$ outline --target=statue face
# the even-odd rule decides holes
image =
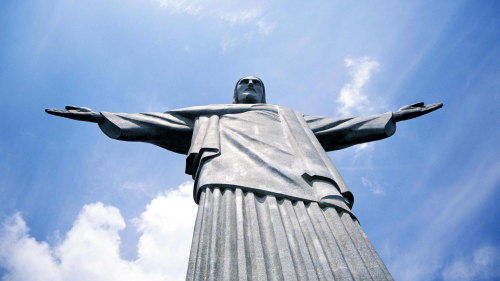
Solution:
[[[261,82],[257,77],[249,76],[244,78],[237,84],[236,88],[238,103],[244,103],[249,104],[258,103],[262,103],[264,89]]]

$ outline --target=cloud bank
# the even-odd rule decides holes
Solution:
[[[197,206],[192,201],[192,183],[185,183],[175,190],[162,193],[152,200],[143,213],[132,222],[141,234],[137,247],[138,258],[133,261],[122,259],[119,254],[120,240],[119,231],[124,229],[126,224],[119,210],[112,206],[106,206],[100,202],[86,205],[82,209],[72,227],[57,245],[52,246],[43,241],[39,242],[29,235],[29,228],[19,213],[12,215],[3,225],[0,234],[0,266],[7,270],[3,280],[27,281],[42,280],[62,281],[67,280],[77,281],[82,280],[122,280],[126,281],[141,280],[185,280],[190,246]]]

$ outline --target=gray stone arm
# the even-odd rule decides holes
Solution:
[[[104,133],[111,138],[126,141],[137,141],[151,143],[172,151],[183,154],[187,154],[190,148],[194,121],[185,117],[167,112],[168,113],[141,113],[133,114],[100,112],[105,121],[99,123],[99,126]]]
[[[392,136],[395,132],[396,128],[396,122],[412,119],[430,113],[444,106],[442,103],[437,103],[426,105],[422,102],[417,103],[401,107],[398,111],[364,117],[340,118],[336,119],[332,118],[313,116],[304,116],[309,126],[326,151],[336,150],[362,143],[379,140]]]
[[[139,113],[135,114],[119,113],[95,112],[88,108],[72,106],[66,106],[65,110],[53,109],[45,109],[49,114],[81,121],[97,123],[101,129],[108,137],[119,140],[128,141],[137,141],[151,143],[172,151],[183,154],[187,154],[190,148],[193,131],[194,122],[193,118],[187,117],[175,112],[157,113]]]
[[[331,118],[316,116],[304,116],[307,123],[325,150],[330,151],[337,150],[354,145],[383,139],[393,135],[396,129],[396,125],[392,118],[392,111],[384,114],[347,118]]]

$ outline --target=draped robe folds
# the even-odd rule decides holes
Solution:
[[[349,213],[355,199],[325,152],[343,148],[357,144],[381,139],[391,136],[395,131],[395,124],[392,120],[392,113],[388,113],[364,117],[342,118],[337,119],[323,117],[305,116],[296,111],[279,106],[263,104],[234,104],[230,105],[213,105],[192,107],[161,113],[145,113],[133,114],[100,112],[106,121],[99,124],[103,132],[110,137],[118,140],[147,142],[178,153],[186,154],[186,173],[192,175],[195,182],[193,194],[195,202],[199,203],[201,191],[208,187],[229,188],[238,188],[258,194],[308,202],[316,202],[323,206],[331,206]]]

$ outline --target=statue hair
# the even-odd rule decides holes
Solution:
[[[263,81],[259,78],[254,76],[245,76],[238,80],[235,86],[233,98],[233,104],[239,104],[237,92],[237,87],[241,80],[245,79],[246,78],[250,78],[255,79],[261,82],[263,90],[263,93],[261,103],[266,103],[265,88]]]

